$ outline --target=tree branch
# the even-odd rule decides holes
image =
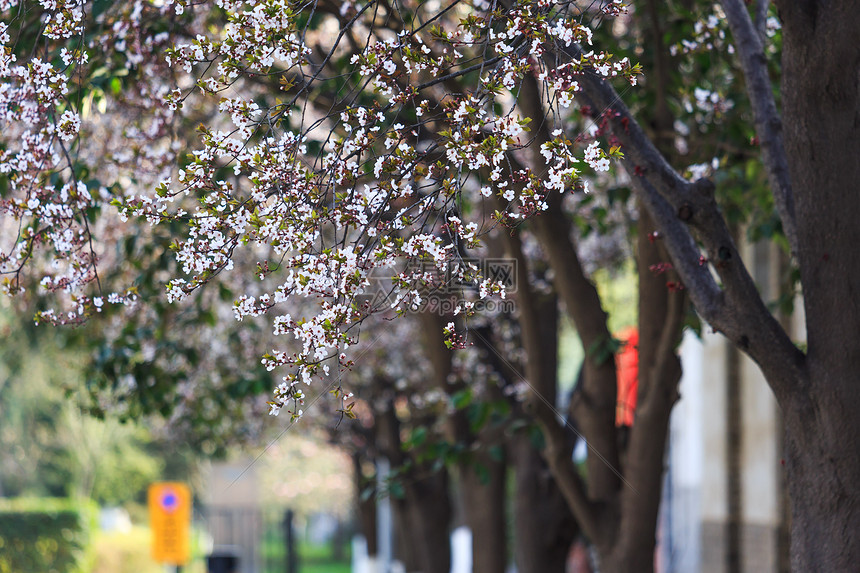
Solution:
[[[545,456],[560,489],[583,532],[593,541],[599,544],[601,539],[595,507],[586,494],[586,489],[574,466],[569,445],[555,410],[540,392],[543,378],[548,375],[544,368],[554,368],[556,364],[546,364],[544,360],[545,342],[541,335],[536,300],[528,279],[528,267],[518,235],[514,232],[504,234],[506,247],[510,256],[516,260],[517,286],[517,299],[522,341],[526,352],[526,377],[534,392],[530,396],[529,405],[542,429],[546,440]]]
[[[588,457],[588,488],[592,499],[606,501],[613,499],[621,484],[618,472],[620,465],[616,438],[615,415],[617,392],[615,364],[608,346],[611,340],[606,314],[595,286],[587,277],[580,261],[571,231],[571,224],[562,207],[560,195],[555,194],[547,198],[549,209],[532,219],[535,233],[545,251],[554,275],[553,282],[576,328],[586,351],[581,397],[581,402],[576,405],[578,421],[588,442],[599,454]],[[540,146],[550,139],[550,128],[543,106],[538,82],[532,75],[523,77],[517,104],[525,115],[534,121],[535,139],[530,145],[532,166],[544,163],[539,153]]]
[[[798,252],[794,197],[782,132],[782,122],[773,95],[763,44],[757,31],[742,0],[722,0],[722,5],[729,23],[746,80],[747,93],[753,110],[756,130],[770,184],[782,225],[793,254]],[[763,20],[762,15],[757,16]]]
[[[755,0],[755,15],[754,24],[760,41],[764,44],[766,40],[766,34],[767,14],[770,2],[770,0]]]
[[[532,220],[536,233],[548,255],[550,265],[555,273],[554,284],[569,313],[586,348],[607,341],[610,335],[607,325],[607,316],[603,310],[596,288],[586,277],[571,237],[570,223],[563,212],[560,199],[556,194],[547,198],[550,208]],[[541,145],[551,139],[550,128],[541,101],[541,97],[537,82],[533,76],[525,76],[522,83],[518,103],[525,116],[534,120],[535,140],[528,146],[532,153],[531,161],[533,168],[544,160],[539,152]]]
[[[661,230],[666,247],[700,315],[715,329],[722,332],[760,365],[776,394],[780,396],[795,388],[805,377],[805,356],[793,344],[785,332],[765,306],[752,279],[744,265],[714,198],[712,182],[705,180],[687,182],[673,169],[645,133],[611,85],[590,70],[581,75],[582,98],[596,110],[614,110],[609,116],[609,122],[627,157],[623,163],[631,177],[633,184]],[[722,282],[722,289],[715,283],[688,227],[695,229],[707,252],[709,262]],[[568,51],[574,59],[580,54],[579,47]]]

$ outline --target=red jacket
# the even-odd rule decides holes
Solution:
[[[615,355],[617,375],[617,393],[616,426],[632,426],[637,401],[638,381],[638,349],[639,337],[638,330],[634,327],[627,327],[616,335],[622,342],[622,348]]]

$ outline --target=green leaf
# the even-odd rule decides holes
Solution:
[[[460,410],[466,407],[471,403],[473,398],[472,393],[470,389],[463,389],[451,395],[451,403],[455,409]]]
[[[408,447],[410,449],[418,447],[422,445],[426,442],[427,438],[427,427],[419,427],[414,429],[409,439],[404,444],[404,448]]]

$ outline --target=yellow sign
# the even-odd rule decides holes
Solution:
[[[187,564],[190,558],[191,491],[186,484],[177,482],[159,482],[150,485],[148,492],[148,500],[150,523],[152,534],[152,556],[155,561],[168,564],[179,565]]]

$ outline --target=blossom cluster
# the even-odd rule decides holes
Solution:
[[[734,53],[734,48],[727,40],[727,21],[721,7],[716,2],[713,6],[713,12],[706,17],[695,22],[691,38],[683,39],[680,43],[670,46],[671,55],[708,52],[725,47],[729,54]]]
[[[44,35],[55,43],[56,58],[19,63],[5,24],[0,30],[0,115],[16,136],[0,153],[0,169],[13,189],[0,208],[21,224],[13,250],[0,253],[0,271],[16,276],[36,247],[49,246],[55,268],[40,279],[44,289],[69,291],[75,308],[60,321],[71,321],[100,310],[105,304],[134,302],[135,292],[89,296],[84,289],[98,281],[98,247],[91,232],[98,212],[110,202],[124,221],[183,229],[171,245],[177,271],[167,283],[166,297],[177,304],[211,281],[248,275],[257,285],[237,297],[232,312],[239,321],[268,316],[274,336],[291,341],[262,358],[267,370],[285,369],[270,404],[273,415],[289,405],[292,416],[301,415],[305,384],[352,367],[347,351],[357,343],[358,325],[372,314],[402,314],[420,307],[440,275],[416,270],[405,261],[425,261],[439,268],[460,268],[458,280],[471,285],[472,299],[505,295],[505,285],[457,263],[481,247],[483,238],[496,224],[512,225],[548,208],[550,196],[583,187],[577,162],[602,173],[621,152],[565,136],[563,128],[585,72],[636,83],[639,67],[591,47],[593,35],[566,3],[554,0],[523,1],[499,12],[485,2],[452,2],[421,24],[425,3],[402,0],[404,12],[379,2],[346,2],[340,10],[286,0],[239,0],[134,2],[94,15],[84,0],[43,2]],[[86,147],[86,133],[111,117],[108,99],[140,113],[122,133],[135,143],[132,150],[113,150],[108,158]],[[383,303],[361,304],[372,272],[390,274],[390,295]],[[526,82],[537,82],[546,117],[528,117],[518,100]],[[196,144],[174,140],[170,125],[199,121]],[[110,181],[90,181],[79,177],[82,162],[111,174]],[[608,2],[603,14],[623,13],[623,3]],[[167,20],[181,23],[181,32],[164,32]],[[290,306],[297,297],[310,302],[297,311]],[[412,24],[401,20],[405,13],[421,14]],[[88,77],[96,87],[83,88],[79,77]],[[552,137],[544,139],[543,123],[550,122]],[[40,318],[53,321],[60,315],[49,310]],[[457,307],[469,314],[475,300]],[[190,151],[184,159],[176,152],[187,145]],[[149,189],[137,182],[158,179]],[[96,42],[109,48],[100,55]],[[21,286],[8,280],[10,292]]]
[[[141,1],[113,7],[98,6],[84,0],[5,1],[0,7],[0,114],[3,125],[0,153],[0,183],[4,191],[0,200],[0,272],[3,276],[3,291],[11,295],[35,286],[34,295],[48,294],[54,304],[37,315],[36,322],[79,323],[111,306],[133,306],[137,301],[136,290],[120,283],[113,288],[100,280],[99,265],[116,259],[105,255],[99,240],[114,235],[112,218],[102,213],[107,200],[115,193],[122,193],[130,175],[143,166],[163,166],[170,155],[163,139],[170,118],[163,108],[164,87],[157,47],[167,41],[168,34],[154,31],[162,11]],[[121,86],[133,78],[140,81],[126,93]],[[108,110],[108,95],[115,96],[116,106]],[[125,124],[119,131],[111,124],[119,120]],[[144,172],[138,171],[141,180],[147,179]]]

